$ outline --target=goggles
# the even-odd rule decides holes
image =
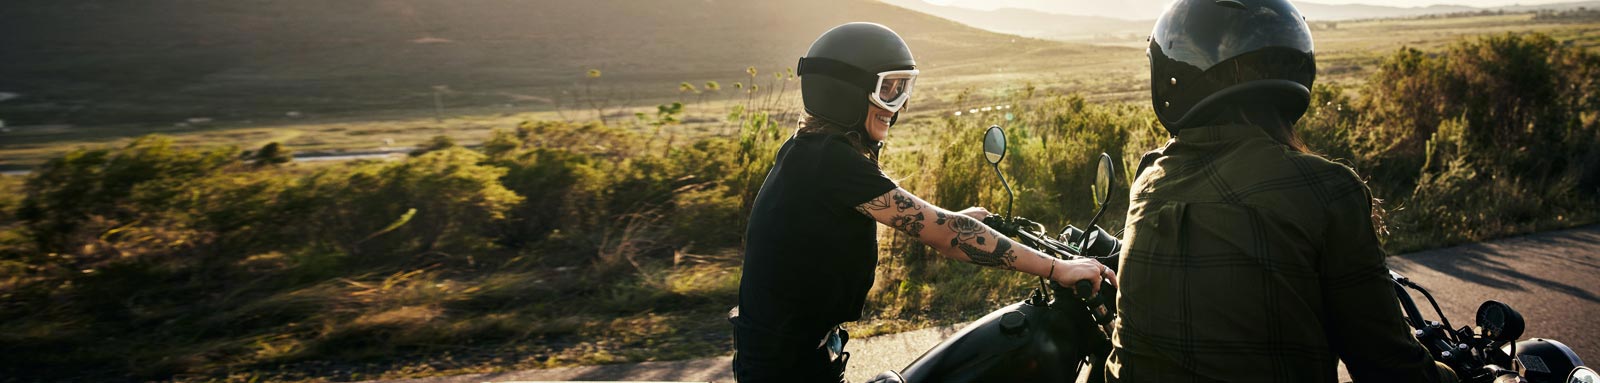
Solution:
[[[818,74],[835,78],[846,82],[867,92],[867,97],[870,102],[890,112],[898,113],[909,100],[916,77],[921,73],[915,69],[896,70],[872,73],[843,62],[826,58],[801,58],[797,71],[802,77],[811,74]]]
[[[868,97],[872,103],[890,112],[898,112],[910,98],[915,81],[920,72],[914,69],[909,70],[901,70],[878,73],[876,85]]]

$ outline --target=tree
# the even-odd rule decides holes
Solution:
[[[419,145],[417,149],[410,153],[410,156],[415,157],[423,155],[432,152],[453,148],[457,146],[453,139],[445,135],[439,135],[433,137],[424,144]]]
[[[278,142],[272,142],[267,144],[257,151],[251,157],[252,163],[257,166],[276,165],[286,163],[293,161],[293,150],[286,148]]]

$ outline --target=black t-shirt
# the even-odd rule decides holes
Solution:
[[[768,330],[799,336],[817,335],[841,323],[860,319],[866,296],[873,283],[877,257],[877,242],[875,221],[855,210],[857,206],[898,187],[883,174],[876,164],[854,148],[845,137],[837,135],[810,134],[795,136],[783,145],[753,204],[747,230],[747,239],[739,298],[741,321]]]

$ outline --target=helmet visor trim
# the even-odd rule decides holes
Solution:
[[[898,112],[910,98],[915,81],[921,71],[915,69],[890,71],[878,73],[876,84],[868,98],[874,104],[890,112]]]

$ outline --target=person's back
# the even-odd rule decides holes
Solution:
[[[1439,368],[1404,323],[1375,228],[1370,192],[1352,170],[1312,154],[1295,135],[1295,123],[1307,111],[1316,74],[1314,44],[1309,27],[1290,0],[1176,0],[1158,18],[1149,42],[1152,107],[1158,120],[1175,138],[1164,148],[1144,156],[1133,186],[1119,274],[1122,281],[1106,380],[1116,382],[1334,382],[1336,362],[1342,360],[1355,381],[1433,382],[1454,380],[1449,368]]]
[[[1419,375],[1432,369],[1432,361],[1402,324],[1370,218],[1370,198],[1364,185],[1349,168],[1281,145],[1254,125],[1218,125],[1185,129],[1164,149],[1149,155],[1150,164],[1133,183],[1126,239],[1129,248],[1122,259],[1119,316],[1114,338],[1117,348],[1110,366],[1119,380],[1138,381],[1334,381],[1337,355],[1344,353],[1354,372],[1404,381],[1432,381],[1438,378]],[[1359,355],[1364,351],[1404,351],[1387,355]]]

